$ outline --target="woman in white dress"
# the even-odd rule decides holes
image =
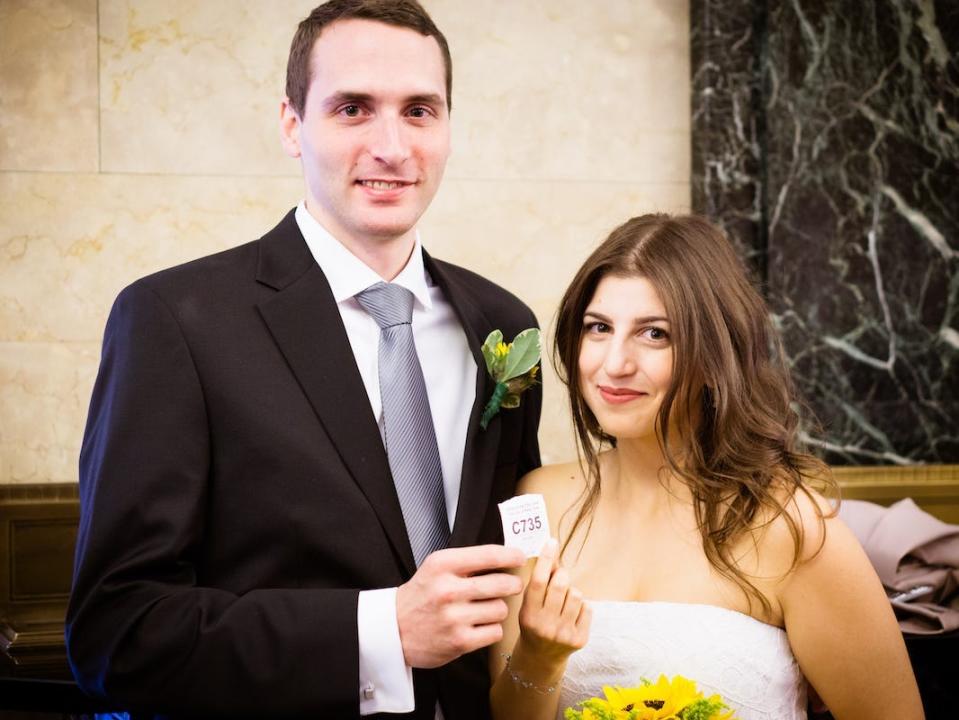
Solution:
[[[624,223],[591,255],[569,286],[558,313],[555,354],[561,378],[567,383],[582,461],[540,468],[521,480],[518,493],[543,493],[555,540],[524,571],[528,588],[511,605],[502,640],[491,652],[492,702],[496,720],[562,718],[564,708],[602,692],[603,685],[636,686],[641,680],[683,674],[707,694],[720,693],[740,720],[792,720],[806,717],[806,678],[837,720],[922,719],[922,706],[904,643],[884,591],[860,546],[819,491],[834,492],[827,466],[797,449],[797,416],[787,369],[766,309],[724,234],[703,218],[645,215]]]

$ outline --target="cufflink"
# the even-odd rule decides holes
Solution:
[[[370,700],[374,699],[375,693],[375,688],[372,682],[369,682],[362,690],[362,695],[365,700]]]

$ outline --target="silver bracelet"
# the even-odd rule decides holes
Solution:
[[[555,692],[556,688],[556,684],[551,685],[544,687],[538,685],[524,678],[511,668],[511,654],[502,653],[501,655],[506,661],[505,670],[512,681],[521,687],[526,690],[532,690],[543,695],[549,695]]]

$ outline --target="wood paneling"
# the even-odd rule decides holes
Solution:
[[[0,648],[19,663],[43,663],[63,660],[63,627],[72,574],[72,567],[79,510],[77,484],[0,485]],[[840,467],[834,469],[844,497],[867,500],[886,505],[910,496],[925,510],[947,522],[959,524],[959,465],[931,465],[907,467]]]
[[[63,635],[65,613],[71,584],[73,558],[79,512],[76,484],[47,484],[43,485],[0,485],[0,649],[17,664],[45,664],[61,662],[65,655]]]
[[[911,497],[922,509],[948,523],[959,524],[959,465],[919,465],[921,466],[845,467],[834,468],[834,474],[841,486],[843,498],[866,500],[887,506],[905,497]]]

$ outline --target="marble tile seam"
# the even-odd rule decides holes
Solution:
[[[96,55],[97,72],[96,81],[97,115],[97,173],[101,172],[103,168],[103,144],[102,140],[103,128],[103,104],[100,99],[101,97],[101,82],[102,70],[100,42],[101,34],[101,15],[100,0],[96,1],[96,22],[97,32]]]
[[[75,171],[15,169],[0,169],[0,176],[22,176],[37,175],[60,176],[163,178],[202,179],[229,180],[238,179],[265,180],[300,180],[301,174],[262,174],[166,173],[103,171]],[[578,184],[624,186],[678,187],[691,185],[690,180],[667,180],[661,181],[599,178],[539,177],[506,176],[502,177],[475,177],[446,175],[445,181],[488,183],[533,183]]]
[[[472,182],[484,184],[493,183],[511,184],[522,183],[577,185],[594,185],[660,187],[685,187],[692,183],[688,180],[674,180],[658,181],[623,179],[610,179],[529,177],[471,177],[446,175],[446,181],[465,182]]]
[[[99,346],[102,341],[102,334],[101,337],[88,340],[30,339],[18,340],[20,339],[4,339],[0,338],[0,350],[12,345],[21,346],[26,345],[41,346],[46,345],[56,347],[82,347]]]
[[[240,174],[192,173],[168,173],[146,172],[112,171],[71,171],[32,169],[6,169],[0,168],[0,176],[11,175],[47,175],[80,176],[135,177],[150,178],[219,179],[227,180],[234,179],[272,179],[283,180],[300,179],[301,175],[297,174],[257,173]]]

